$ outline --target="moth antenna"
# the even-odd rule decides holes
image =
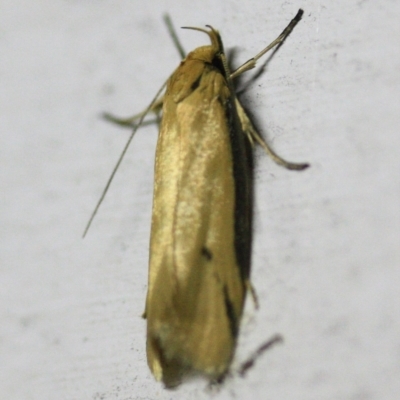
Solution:
[[[164,14],[164,18],[163,16],[164,21],[167,26],[168,31],[174,44],[178,51],[181,58],[182,59],[186,58],[186,53],[179,39],[175,29],[172,23],[172,21],[169,14]]]
[[[140,118],[137,125],[133,129],[131,134],[123,149],[119,158],[114,168],[98,201],[84,230],[83,237],[84,239],[90,227],[93,220],[97,213],[99,208],[103,201],[117,171],[124,157],[135,134],[138,129],[142,124],[144,119],[147,114],[151,109],[163,90],[166,85],[167,80],[158,91],[156,95],[151,102],[149,106],[148,106],[143,114]]]
[[[288,25],[277,38],[261,51],[255,56],[247,61],[239,67],[232,73],[230,77],[232,79],[245,72],[255,67],[258,60],[260,58],[271,49],[276,46],[280,46],[291,32],[300,20],[304,12],[302,9],[299,9],[296,15],[290,22]]]

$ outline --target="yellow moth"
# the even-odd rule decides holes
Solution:
[[[88,224],[88,228],[104,196],[134,134],[148,112],[153,111],[161,116],[160,128],[156,154],[152,220],[151,231],[148,291],[144,316],[147,320],[147,360],[153,375],[167,387],[175,387],[187,376],[202,375],[213,381],[221,381],[228,371],[233,356],[246,294],[249,288],[252,206],[251,147],[254,142],[258,142],[276,162],[290,169],[301,170],[309,165],[288,163],[274,153],[256,131],[236,96],[232,80],[237,76],[254,67],[258,59],[275,46],[281,44],[301,18],[304,11],[300,10],[280,36],[258,54],[233,72],[229,69],[220,35],[214,28],[189,28],[208,34],[211,44],[197,48],[186,56],[167,81],[164,95],[158,95],[146,111],[130,119],[123,120],[107,115],[108,119],[123,125],[132,125],[134,130]],[[167,20],[175,41],[175,34]]]

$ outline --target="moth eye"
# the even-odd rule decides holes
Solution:
[[[191,88],[191,90],[194,91],[199,87],[201,79],[201,75],[192,83]]]
[[[205,257],[207,261],[211,261],[213,257],[213,256],[212,252],[207,248],[206,247],[202,247],[201,252],[201,254]]]

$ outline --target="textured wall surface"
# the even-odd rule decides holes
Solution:
[[[258,345],[276,333],[284,335],[285,341],[263,355],[244,379],[234,376],[210,396],[216,399],[327,400],[386,400],[398,398],[400,387],[400,245],[400,133],[399,1],[284,1],[192,0],[37,1],[3,0],[0,15],[0,283],[0,397],[9,400],[209,399],[210,395],[203,380],[188,382],[172,393],[154,381],[147,367],[145,352],[145,321],[141,319],[146,294],[153,169],[157,127],[145,126],[137,134],[85,241],[81,239],[82,231],[130,132],[103,122],[98,115],[105,110],[124,116],[143,110],[180,60],[162,21],[162,14],[168,11],[177,27],[212,25],[220,30],[227,49],[236,47],[236,66],[251,57],[277,36],[301,6],[305,11],[304,17],[258,79],[250,85],[242,98],[264,135],[277,152],[291,161],[309,161],[312,168],[300,173],[288,171],[274,164],[260,149],[256,149],[256,185],[252,279],[260,300],[259,311],[247,302],[233,372]],[[198,32],[178,31],[186,50],[207,43],[206,36]]]

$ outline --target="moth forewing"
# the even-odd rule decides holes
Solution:
[[[250,200],[250,183],[245,175],[248,171],[244,138],[238,126],[238,118],[226,77],[218,67],[214,66],[219,49],[214,31],[207,31],[212,39],[212,45],[199,48],[189,54],[169,79],[164,99],[163,114],[156,154],[154,198],[150,248],[149,288],[146,302],[148,363],[155,376],[170,387],[179,384],[183,375],[201,373],[215,381],[225,374],[231,362],[244,300],[249,268]],[[242,183],[239,187],[235,182],[236,177]]]

